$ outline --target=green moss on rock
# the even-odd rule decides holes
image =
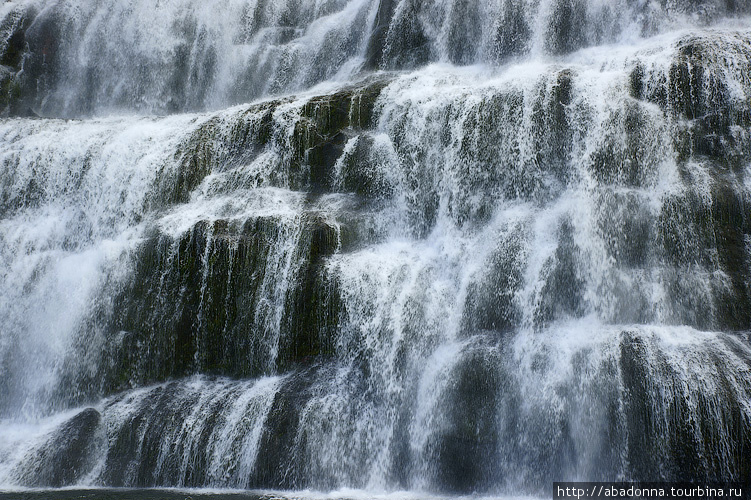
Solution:
[[[289,234],[284,222],[273,217],[253,218],[241,225],[224,221],[202,222],[177,239],[156,235],[145,243],[137,257],[135,277],[116,300],[113,332],[128,331],[115,355],[119,356],[116,369],[111,370],[108,391],[123,388],[122,384],[144,383],[182,376],[196,372],[232,376],[253,376],[287,370],[298,363],[308,363],[332,351],[331,342],[339,317],[337,289],[328,282],[323,269],[324,259],[338,249],[338,230],[319,217],[302,215],[300,237]],[[284,285],[275,274],[286,275],[288,290],[281,295],[273,289]],[[289,237],[295,238],[291,255],[279,254],[281,246],[290,244]],[[273,316],[277,307],[284,311],[277,325]],[[277,269],[289,265],[289,270]]]

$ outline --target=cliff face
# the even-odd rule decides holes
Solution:
[[[619,2],[540,2],[265,2],[225,1],[221,18],[190,1],[159,3],[147,17],[140,2],[61,2],[7,2],[3,7],[3,86],[6,117],[0,124],[0,419],[0,484],[38,487],[72,485],[398,490],[543,494],[552,479],[741,480],[751,475],[751,219],[751,33],[741,22],[749,8],[730,2]],[[31,110],[46,118],[17,116]]]

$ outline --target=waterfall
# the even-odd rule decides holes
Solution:
[[[165,0],[11,0],[0,5],[0,453],[0,489],[69,487],[157,487],[510,495],[548,495],[552,481],[743,481],[751,477],[751,6],[738,1],[416,0]]]

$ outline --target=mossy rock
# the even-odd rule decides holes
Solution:
[[[139,466],[140,455],[141,437],[145,428],[149,422],[149,414],[141,411],[135,413],[125,421],[121,422],[110,443],[102,474],[103,483],[113,487],[131,487],[135,486],[128,476],[131,471]],[[149,393],[144,401],[147,408],[155,408],[161,400],[165,399],[166,389],[159,387]]]
[[[255,105],[230,117],[215,116],[196,129],[178,148],[173,158],[177,166],[173,175],[165,167],[160,174],[162,182],[156,197],[159,202],[169,204],[185,202],[189,200],[191,192],[213,171],[226,170],[239,165],[248,164],[262,152],[273,139],[273,115],[278,106],[286,101],[274,100]]]
[[[714,237],[721,268],[730,279],[733,291],[719,296],[717,301],[719,322],[722,329],[741,330],[751,329],[751,289],[749,285],[751,281],[751,259],[748,252],[751,239],[751,218],[749,210],[751,206],[751,200],[737,191],[734,185],[726,183],[717,183],[713,188],[711,209]]]
[[[36,13],[32,8],[14,10],[0,21],[0,33],[6,34],[7,38],[0,41],[0,114],[14,116],[34,116],[29,111],[29,107],[24,98],[27,92],[23,85],[26,80],[21,71],[24,59],[28,52],[27,47],[26,32],[33,21]]]
[[[633,332],[622,332],[620,346],[620,364],[624,390],[624,412],[627,428],[627,478],[642,481],[693,481],[742,480],[747,477],[751,463],[747,455],[751,425],[737,410],[739,404],[737,388],[732,390],[732,382],[726,379],[724,362],[718,357],[705,368],[710,372],[716,373],[721,379],[715,393],[688,393],[684,375],[677,372],[659,351],[655,352],[646,343],[650,339]],[[660,382],[659,386],[653,382],[655,372],[659,373]],[[729,443],[726,436],[735,436]]]
[[[726,136],[731,125],[748,123],[749,103],[734,102],[731,91],[727,87],[725,74],[727,63],[725,56],[720,54],[723,50],[712,37],[696,37],[690,36],[678,41],[674,58],[666,74],[650,74],[638,63],[632,71],[629,78],[629,90],[631,95],[638,99],[645,99],[658,105],[672,116],[692,120],[700,120],[702,129],[711,133]],[[740,38],[736,43],[741,44],[745,42]]]
[[[667,133],[659,121],[654,120],[649,111],[640,103],[627,100],[608,116],[606,132],[589,158],[590,163],[589,168],[592,175],[599,183],[635,187],[645,187],[650,185],[657,179],[660,163],[664,161],[665,145],[660,138]]]
[[[364,67],[369,70],[374,70],[380,68],[383,64],[384,47],[396,4],[395,0],[379,0],[373,31],[371,34],[366,52],[366,61]]]
[[[387,169],[389,160],[387,151],[384,151],[371,135],[363,133],[350,140],[354,141],[339,160],[340,170],[337,181],[341,190],[349,193],[353,193],[366,200],[379,200],[391,198],[396,187],[388,177]]]
[[[276,171],[267,173],[263,181],[268,185],[320,193],[333,190],[333,169],[342,154],[347,141],[361,130],[373,127],[377,98],[390,79],[378,77],[328,95],[313,97],[298,109],[282,109],[281,106],[296,103],[292,98],[273,100],[251,105],[246,109],[230,116],[216,115],[200,126],[180,145],[173,158],[175,166],[165,165],[160,174],[161,183],[151,202],[158,206],[186,202],[191,194],[210,173],[224,171],[251,163],[262,153],[270,151],[279,157]],[[291,138],[288,133],[290,119],[294,121]]]
[[[565,184],[571,171],[569,167],[571,150],[573,143],[573,130],[570,125],[567,110],[572,101],[574,74],[569,70],[563,70],[553,75],[552,80],[544,80],[539,84],[538,95],[534,100],[532,118],[535,127],[533,131],[534,150],[536,155],[535,163],[561,182]]]
[[[340,314],[337,288],[324,274],[324,259],[339,249],[339,230],[316,214],[304,214],[298,222],[303,227],[288,255],[277,255],[280,246],[289,245],[283,222],[274,217],[257,217],[239,225],[225,221],[201,222],[177,239],[157,234],[147,241],[136,256],[134,278],[115,300],[113,323],[110,328],[113,341],[122,343],[111,353],[115,366],[108,366],[106,392],[198,372],[219,375],[242,377],[286,371],[299,364],[308,364],[331,353]],[[284,264],[289,259],[287,291],[281,296],[274,295],[271,273],[283,272],[276,267]],[[284,310],[278,326],[269,315],[267,307],[280,307]],[[130,332],[122,337],[113,332]],[[282,301],[274,306],[267,301]]]
[[[5,70],[0,66],[0,114],[5,115],[12,115],[17,116],[21,114],[20,110],[23,105],[21,101],[23,94],[22,88],[15,74]]]
[[[294,152],[290,168],[293,173],[303,174],[304,181],[300,187],[317,191],[330,191],[333,186],[333,168],[340,157],[348,140],[361,129],[371,128],[374,124],[375,105],[378,97],[389,80],[375,79],[356,87],[346,89],[330,95],[315,97],[306,103],[301,110],[300,119],[295,126],[293,137]]]

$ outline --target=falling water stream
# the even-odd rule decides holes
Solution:
[[[751,3],[729,0],[216,0],[10,0],[0,4],[0,408],[0,488],[207,488],[213,491],[278,490],[355,495],[548,495],[552,481],[745,481],[751,470]]]

